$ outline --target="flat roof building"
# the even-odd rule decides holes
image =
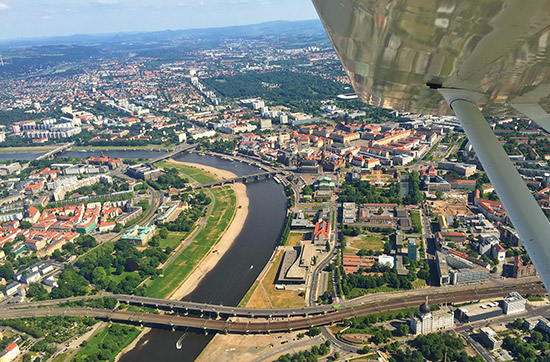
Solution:
[[[526,300],[517,292],[511,292],[508,297],[505,298],[502,302],[502,307],[505,314],[511,314],[520,312],[525,311]]]
[[[473,322],[477,321],[496,317],[503,314],[503,311],[498,302],[487,302],[483,303],[472,304],[462,307],[455,310],[455,314],[456,318],[464,322]]]
[[[497,334],[492,328],[488,327],[481,327],[479,337],[484,346],[485,346],[490,349],[500,348],[503,342]]]

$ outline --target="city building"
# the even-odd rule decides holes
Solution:
[[[313,235],[313,242],[316,247],[325,247],[327,242],[330,242],[331,225],[330,222],[325,221],[321,220],[316,223]]]
[[[516,278],[520,278],[532,276],[538,275],[535,266],[531,264],[527,265],[524,265],[520,256],[519,255],[514,257],[513,272],[512,277]]]
[[[416,238],[408,238],[408,253],[407,255],[410,261],[415,261],[418,259],[417,246],[417,242]]]
[[[147,180],[154,179],[158,178],[162,172],[162,171],[151,166],[143,164],[139,164],[137,165],[129,166],[127,170],[128,175],[137,179]]]
[[[480,329],[479,338],[483,345],[490,349],[500,348],[501,347],[503,342],[493,329],[489,327],[483,327]]]
[[[10,362],[14,360],[20,354],[20,350],[19,347],[15,341],[9,344],[0,354],[0,362]]]
[[[410,326],[411,334],[417,335],[422,334],[426,334],[454,327],[454,318],[452,312],[443,311],[441,310],[432,312],[427,301],[421,305],[418,312],[410,319]]]
[[[342,222],[343,224],[347,224],[354,223],[356,220],[356,206],[354,202],[344,202],[342,205]]]
[[[502,302],[502,307],[505,314],[511,314],[520,312],[525,311],[526,300],[517,292],[511,292]]]
[[[156,228],[154,225],[150,226],[142,226],[136,225],[130,229],[125,232],[121,239],[132,243],[138,245],[143,246],[147,244],[149,240],[151,240],[154,234]]]
[[[80,223],[76,225],[75,229],[77,233],[83,234],[87,234],[96,229],[97,227],[97,218],[95,217],[92,217],[84,219]]]

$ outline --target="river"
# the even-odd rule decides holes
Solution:
[[[231,247],[212,271],[208,274],[191,294],[183,299],[187,300],[236,306],[253,283],[269,259],[278,241],[283,228],[286,206],[286,198],[283,193],[282,186],[270,180],[254,182],[247,184],[247,194],[249,198],[249,212],[245,223],[241,232]],[[214,335],[188,333],[183,340],[181,350],[177,350],[175,344],[184,332],[153,329],[138,344],[133,350],[121,357],[120,362],[171,361],[191,361],[195,360]],[[230,171],[238,175],[251,174],[257,172],[258,168],[243,163],[226,161],[219,158],[192,153],[176,157],[178,161],[194,162]]]

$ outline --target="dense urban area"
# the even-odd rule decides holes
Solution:
[[[358,100],[319,21],[310,21],[218,29],[57,39],[30,44],[4,43],[0,47],[0,318],[0,361],[114,361],[147,336],[147,328],[163,326],[184,338],[186,333],[216,334],[216,328],[195,328],[194,320],[227,322],[225,332],[217,334],[200,355],[198,360],[287,361],[345,360],[402,361],[550,361],[550,304],[535,269],[457,119],[449,117],[399,113],[366,105]],[[246,184],[275,182],[287,205],[277,245],[264,245],[273,252],[267,265],[250,265],[257,277],[239,303],[242,312],[208,309],[218,306],[176,306],[168,303],[182,299],[181,288],[193,288],[200,281],[193,276],[209,258],[222,258],[223,237],[239,231],[247,216]],[[550,135],[529,120],[512,118],[487,120],[545,213],[550,217]],[[254,165],[255,173],[227,174],[178,159],[191,153],[199,157],[215,157],[228,164]],[[272,326],[285,322],[309,326],[282,331]],[[244,333],[235,332],[240,322],[249,324]]]

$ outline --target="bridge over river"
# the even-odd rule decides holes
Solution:
[[[236,182],[241,182],[245,183],[257,180],[265,179],[269,178],[278,174],[285,174],[285,170],[280,169],[278,170],[268,171],[242,176],[226,179],[221,180],[216,182],[205,184],[199,186],[195,186],[194,189],[200,189],[221,186],[228,184],[232,184]]]
[[[172,151],[164,154],[149,161],[151,164],[170,158],[174,157],[180,154],[191,150],[196,148],[199,144],[194,144],[190,145],[186,144],[180,144],[182,145],[177,145]]]
[[[116,295],[111,295],[122,302],[147,306],[172,311],[164,314],[142,313],[129,311],[82,308],[52,307],[60,301],[47,301],[9,305],[0,307],[0,315],[4,318],[14,318],[48,316],[87,316],[109,321],[149,326],[154,328],[199,330],[206,333],[210,331],[228,333],[268,333],[307,329],[311,327],[327,325],[350,318],[381,312],[419,306],[425,299],[425,295],[418,295],[399,297],[374,303],[336,309],[325,306],[318,306],[290,309],[252,309],[212,305],[188,302],[169,301],[151,298]],[[523,295],[530,294],[546,294],[546,290],[540,281],[515,285],[508,285],[456,290],[451,289],[440,293],[435,292],[429,293],[431,304],[458,303],[505,297],[512,291],[516,291]],[[188,316],[192,311],[204,318]],[[240,318],[221,319],[222,315],[230,317],[236,316]]]

